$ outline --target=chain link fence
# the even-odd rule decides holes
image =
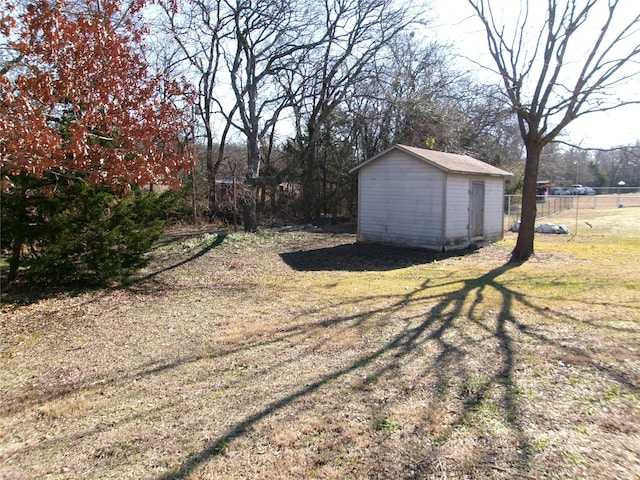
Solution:
[[[547,195],[538,197],[537,208],[537,218],[540,219],[551,216],[559,212],[576,209],[580,210],[585,209],[607,209],[633,207],[640,207],[640,193],[637,188],[618,189],[612,188],[605,193],[598,192],[596,195]],[[509,229],[512,225],[520,220],[522,199],[520,195],[505,195],[504,204],[505,224],[505,228]]]

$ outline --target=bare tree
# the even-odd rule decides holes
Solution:
[[[635,145],[628,148],[606,151],[600,151],[595,153],[596,161],[604,173],[606,186],[611,187],[616,187],[619,181],[624,181],[627,187],[640,187],[640,142]]]
[[[522,147],[515,123],[510,111],[496,97],[497,87],[480,84],[468,74],[456,69],[450,59],[447,46],[436,43],[425,43],[416,35],[398,35],[385,49],[385,54],[378,56],[368,70],[372,73],[364,84],[360,83],[356,91],[350,94],[348,105],[354,131],[354,142],[362,159],[373,156],[395,143],[401,143],[457,153],[471,153],[495,165],[503,164],[508,159],[521,158]]]
[[[292,99],[282,88],[278,78],[299,63],[299,58],[322,42],[323,33],[313,26],[314,15],[310,11],[311,5],[293,0],[276,0],[255,4],[248,0],[224,0],[233,18],[232,28],[234,41],[229,43],[225,55],[225,59],[238,111],[238,117],[232,124],[246,137],[248,154],[245,180],[249,193],[243,197],[243,214],[245,231],[254,231],[258,230],[257,211],[257,199],[258,185],[270,180],[259,177],[263,151],[262,146],[272,141],[274,129],[282,112],[291,106]]]
[[[219,206],[216,180],[224,157],[227,136],[231,128],[231,121],[237,109],[236,102],[224,104],[220,100],[220,76],[222,71],[221,64],[223,57],[223,43],[231,37],[233,19],[222,0],[196,0],[179,2],[172,0],[162,0],[157,3],[163,11],[162,19],[158,22],[161,28],[172,39],[176,49],[176,62],[187,66],[188,71],[184,73],[196,81],[198,102],[195,110],[200,122],[205,143],[205,159],[209,188],[209,214],[215,214]],[[224,125],[218,132],[214,128],[214,123],[218,115],[225,119]]]
[[[541,2],[525,0],[509,3],[518,9],[517,16],[501,22],[495,0],[468,0],[484,26],[490,52],[503,84],[506,100],[517,116],[520,133],[526,149],[526,156],[521,221],[517,242],[511,256],[512,263],[526,261],[534,252],[534,230],[536,214],[536,184],[541,155],[544,147],[554,140],[572,121],[589,113],[608,111],[625,105],[639,103],[640,99],[621,98],[615,95],[616,90],[627,81],[640,76],[637,64],[640,54],[640,16],[631,4],[634,0],[547,0],[545,16],[541,15]]]
[[[303,144],[298,160],[303,166],[303,201],[305,218],[313,216],[316,196],[315,185],[316,155],[322,133],[322,129],[348,94],[353,93],[354,87],[371,75],[368,69],[381,50],[418,19],[418,10],[404,4],[397,4],[392,0],[334,0],[320,3],[318,14],[324,34],[323,41],[306,55],[297,71],[298,75],[290,79],[288,91],[292,98],[299,97],[298,101],[292,101],[296,108],[296,135]],[[292,169],[291,164],[284,175]]]

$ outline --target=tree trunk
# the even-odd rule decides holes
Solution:
[[[520,225],[516,245],[511,254],[510,263],[520,263],[529,259],[534,252],[534,243],[535,225],[537,209],[536,202],[536,185],[538,174],[539,163],[542,150],[541,142],[527,142],[526,146],[527,150],[527,154],[523,184],[523,189]]]
[[[8,284],[11,285],[17,279],[19,270],[23,247],[24,240],[22,236],[20,236],[13,239],[12,252],[9,263]]]
[[[235,172],[234,170],[233,175],[232,186],[233,208],[233,221],[234,231],[235,233],[238,229],[238,222],[237,201],[238,203],[237,194],[237,188]]]
[[[24,233],[26,228],[28,228],[29,221],[27,213],[27,187],[21,184],[21,182],[16,182],[16,185],[20,185],[17,189],[15,196],[20,198],[19,210],[14,217],[20,219],[17,226],[14,226],[14,237],[11,243],[11,255],[9,261],[8,286],[17,280],[21,263],[23,250],[26,238]],[[24,180],[26,177],[21,176],[19,179]]]
[[[246,232],[254,233],[258,231],[257,209],[258,193],[258,185],[253,180],[259,176],[261,164],[261,156],[257,134],[257,125],[256,124],[248,137],[248,146],[249,152],[246,177],[246,181],[247,187],[245,195],[243,195],[243,219]]]
[[[208,195],[209,213],[211,219],[217,209],[217,194],[216,175],[217,171],[215,167],[213,156],[213,140],[209,132],[207,132],[206,159],[206,163],[208,183],[209,190]]]
[[[316,164],[316,140],[314,127],[308,126],[307,135],[308,133],[308,142],[303,151],[304,158],[302,163],[303,167],[302,189],[303,211],[303,216],[305,221],[309,221],[313,219],[315,211],[316,201],[316,194],[314,181]]]
[[[243,197],[243,212],[244,230],[250,233],[254,233],[258,231],[257,210],[257,185],[248,185],[246,194]]]
[[[335,190],[332,201],[332,207],[331,222],[334,226],[338,223],[339,209],[342,193],[342,182],[341,169],[338,173],[337,177]]]
[[[305,221],[309,221],[314,217],[315,203],[315,193],[314,174],[313,170],[314,156],[312,152],[309,152],[306,159],[303,181],[303,190],[302,194],[303,204],[303,216]]]
[[[195,173],[193,169],[190,173],[190,177],[192,190],[191,194],[192,212],[192,218],[193,224],[198,224],[197,197]]]

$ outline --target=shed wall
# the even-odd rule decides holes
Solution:
[[[485,241],[496,241],[502,239],[504,235],[504,217],[503,213],[504,205],[504,181],[502,178],[488,177],[485,180],[485,213],[484,217],[485,225]]]
[[[443,221],[442,204],[444,196],[445,175],[442,171],[419,160],[397,151],[393,151],[359,170],[359,189],[358,240],[421,247],[442,246],[443,230]]]
[[[469,239],[469,201],[470,179],[468,175],[454,174],[447,175],[445,220],[446,228],[444,245],[449,246],[458,245],[467,246]]]
[[[504,178],[451,174],[447,178],[447,186],[446,203],[447,207],[445,225],[446,246],[466,246],[469,241],[469,217],[471,181],[483,181],[485,186],[484,206],[483,241],[488,242],[502,239],[504,226],[503,220]]]

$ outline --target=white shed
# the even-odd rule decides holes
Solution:
[[[480,245],[502,239],[504,231],[503,209],[504,195],[504,180],[510,173],[471,157],[400,145],[395,145],[384,152],[354,167],[349,173],[358,172],[358,241],[380,243],[441,250],[459,249],[474,245]]]

